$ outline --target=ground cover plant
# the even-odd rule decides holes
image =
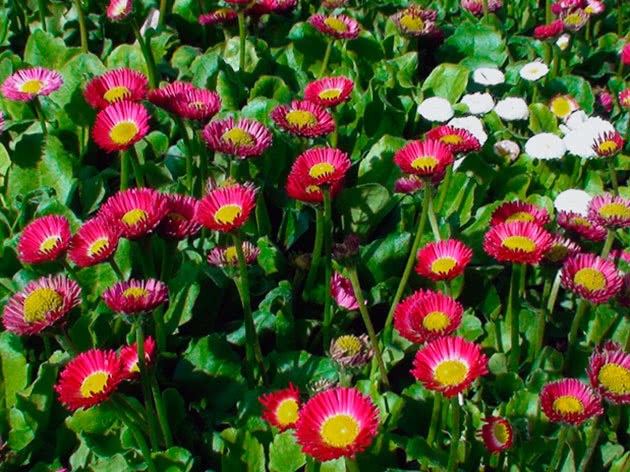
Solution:
[[[630,5],[617,1],[456,0],[359,2],[352,0],[160,0],[5,0],[0,18],[0,299],[3,329],[0,335],[0,470],[59,471],[464,471],[630,471],[630,316],[630,186],[629,133]]]

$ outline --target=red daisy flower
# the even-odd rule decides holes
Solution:
[[[513,431],[509,422],[505,418],[490,416],[483,419],[484,424],[478,434],[482,439],[486,448],[492,454],[496,454],[511,447],[513,440]]]
[[[543,226],[549,222],[550,217],[546,209],[521,201],[511,201],[513,202],[502,203],[492,214],[492,218],[490,226],[495,226],[501,223],[507,223],[515,221],[532,222],[540,226]]]
[[[626,353],[618,344],[609,341],[605,346],[596,348],[591,356],[587,373],[592,387],[596,391],[602,396],[614,404],[630,404],[630,354]]]
[[[403,177],[396,180],[394,188],[394,193],[399,193],[410,194],[415,192],[423,188],[424,184],[423,180],[422,180],[415,175],[412,175],[408,177]]]
[[[561,34],[564,30],[564,22],[561,20],[555,20],[549,25],[542,25],[535,28],[534,33],[534,37],[538,39],[547,39],[556,37]]]
[[[552,245],[552,238],[550,234],[541,227],[532,222],[514,221],[506,223],[500,223],[492,227],[484,236],[484,250],[499,261],[507,261],[531,264],[535,264],[539,262]]]
[[[354,88],[354,81],[342,76],[340,77],[325,77],[309,84],[305,89],[304,95],[305,99],[323,107],[333,107],[348,100]]]
[[[619,93],[619,101],[620,105],[624,108],[629,108],[630,106],[630,88],[625,89]]]
[[[177,99],[173,99],[172,107],[173,111],[182,118],[195,121],[206,122],[219,112],[221,107],[221,100],[219,96],[216,92],[204,89],[193,88],[185,91],[178,95]]]
[[[168,303],[169,299],[169,294],[167,286],[162,282],[156,279],[140,280],[131,279],[128,281],[121,281],[104,291],[102,295],[104,301],[109,308],[118,313],[122,313],[127,315],[147,313],[152,311],[160,305]]]
[[[122,365],[114,350],[100,350],[94,349],[80,354],[68,364],[60,374],[59,382],[55,386],[60,402],[72,411],[82,408],[86,409],[107,400],[116,389],[122,378]]]
[[[472,257],[472,250],[459,241],[451,239],[428,244],[417,253],[418,262],[415,268],[416,272],[420,275],[429,278],[434,281],[443,280],[449,280],[461,274],[466,266],[470,261]]]
[[[232,229],[239,228],[245,223],[254,207],[257,193],[257,189],[253,184],[237,184],[213,189],[198,203],[195,220],[208,229],[224,232],[231,231]]]
[[[18,257],[22,262],[32,264],[38,264],[55,260],[61,254],[67,249],[70,243],[71,234],[69,222],[66,217],[59,215],[49,215],[36,219],[27,225],[22,232],[17,247]]]
[[[630,273],[628,273],[623,276],[622,282],[622,286],[619,292],[616,297],[617,302],[622,306],[626,308],[630,308]]]
[[[220,267],[233,267],[239,265],[236,246],[232,245],[233,246],[221,247],[217,247],[211,250],[207,257],[207,261],[210,265]],[[252,264],[256,262],[258,257],[260,254],[260,249],[246,240],[241,246],[246,264]]]
[[[327,390],[316,395],[305,404],[300,411],[295,433],[298,442],[302,447],[302,451],[314,457],[320,461],[332,460],[343,456],[353,458],[356,452],[362,451],[371,444],[372,438],[376,435],[378,426],[378,411],[371,399],[353,388],[337,388]]]
[[[607,193],[606,194],[593,197],[590,201],[588,207],[588,215],[590,219],[607,228],[618,228],[630,226],[630,200]]]
[[[471,152],[476,152],[481,150],[481,145],[477,138],[475,138],[473,134],[462,128],[457,128],[447,125],[443,125],[429,131],[426,135],[426,139],[439,141],[447,145],[447,146],[453,154]]]
[[[87,102],[96,109],[103,109],[116,101],[124,101],[137,102],[142,100],[148,92],[148,82],[146,77],[140,72],[125,68],[113,70],[106,73],[93,79],[87,84],[84,95]]]
[[[128,16],[132,9],[133,0],[111,0],[107,8],[107,15],[109,19],[115,21],[119,21],[124,19]]]
[[[98,146],[102,149],[111,152],[126,149],[142,139],[147,133],[149,129],[148,124],[149,116],[144,106],[138,103],[123,101],[119,101],[108,106],[98,113],[92,131],[92,136]]]
[[[263,125],[257,121],[246,118],[240,118],[236,124],[234,118],[230,117],[223,120],[216,120],[208,124],[204,129],[202,134],[203,138],[211,149],[225,154],[237,156],[241,158],[261,155],[264,150],[272,145],[272,133]]]
[[[428,139],[424,141],[413,141],[407,144],[395,154],[394,161],[401,169],[404,173],[425,176],[433,175],[440,172],[453,162],[453,155],[448,145],[437,140]]]
[[[335,271],[331,279],[331,288],[332,296],[338,306],[351,311],[359,309],[359,305],[357,300],[350,280],[342,276],[339,272]]]
[[[581,247],[571,240],[560,235],[554,235],[551,248],[545,255],[546,259],[553,263],[562,263],[568,258],[578,254],[581,252]]]
[[[297,200],[308,203],[323,203],[323,193],[320,186],[313,184],[310,179],[306,177],[301,173],[292,171],[287,178],[287,183],[285,186],[288,196]],[[332,200],[341,192],[344,183],[340,180],[330,185],[330,194]]]
[[[624,47],[621,54],[621,59],[623,63],[623,64],[628,65],[630,64],[630,43],[627,43]]]
[[[166,198],[167,208],[166,214],[162,219],[156,229],[157,233],[162,237],[177,240],[181,240],[197,234],[201,227],[199,223],[195,221],[196,206],[198,202],[194,197],[175,194],[161,194]]]
[[[435,22],[437,18],[437,10],[426,10],[417,5],[413,5],[402,10],[391,16],[392,21],[396,24],[401,31],[412,36],[426,36],[433,32],[435,28]]]
[[[232,20],[236,19],[238,14],[236,10],[229,8],[220,8],[210,13],[200,15],[198,20],[201,25],[206,25],[221,24],[226,23]]]
[[[137,239],[152,232],[169,211],[168,200],[164,195],[152,189],[146,188],[135,188],[124,191],[118,192],[107,200],[101,207],[97,215],[118,225],[121,229],[121,236],[130,239]]]
[[[351,167],[351,163],[348,158],[347,154],[337,149],[324,147],[326,148],[313,148],[306,151],[298,157],[292,167],[291,172],[297,174],[301,175],[307,180],[309,184],[319,186],[326,185],[330,185],[343,179],[347,170]]]
[[[599,157],[608,157],[616,155],[623,150],[625,141],[617,131],[606,131],[596,137],[593,145],[593,149]]]
[[[192,84],[176,81],[163,86],[158,89],[149,92],[147,98],[152,104],[169,112],[176,114],[175,105],[182,95],[187,92],[197,89]]]
[[[138,344],[134,343],[133,345],[123,347],[120,352],[120,359],[122,366],[121,378],[125,380],[132,380],[140,377],[140,370],[138,360],[138,351],[137,353]],[[144,342],[145,364],[147,368],[150,368],[155,362],[157,354],[156,351],[156,345],[153,339],[149,335]]]
[[[326,135],[335,130],[335,123],[331,115],[323,107],[306,100],[305,101],[293,100],[290,106],[284,105],[280,105],[276,107],[271,111],[270,116],[276,124],[287,131],[303,137],[314,137]]]
[[[294,387],[292,383],[289,383],[289,387],[286,389],[263,395],[258,399],[264,408],[261,417],[282,432],[290,428],[294,428],[298,419],[298,414],[300,406],[299,389]]]
[[[342,14],[338,15],[326,15],[316,14],[309,17],[309,22],[318,30],[323,33],[338,39],[355,39],[359,34],[359,23],[354,19]]]
[[[77,233],[72,238],[68,252],[68,257],[73,263],[79,267],[88,267],[103,262],[113,255],[117,248],[120,236],[120,228],[116,225],[109,224],[105,219],[98,217],[87,221],[80,227]]]
[[[61,275],[53,276],[42,277],[36,281],[32,281],[21,291],[16,293],[10,297],[4,309],[2,321],[6,330],[21,335],[30,335],[38,333],[53,325],[75,307],[79,305],[82,301],[80,297],[81,290],[77,283]]]
[[[297,0],[254,0],[254,4],[245,11],[246,15],[258,16],[274,12],[279,13],[285,12],[293,8],[297,5]]]
[[[25,69],[19,70],[7,78],[2,85],[1,90],[3,96],[9,100],[27,102],[38,96],[46,96],[59,89],[63,83],[63,78],[57,72],[40,67],[36,67],[31,69]]]
[[[417,352],[414,362],[414,368],[411,372],[419,382],[421,381],[426,389],[442,392],[445,397],[450,397],[467,389],[476,378],[487,373],[487,358],[481,351],[481,346],[459,337],[442,337],[430,342]]]
[[[621,289],[623,281],[614,264],[609,261],[592,254],[580,254],[566,260],[561,271],[561,279],[564,287],[574,292],[594,304],[599,304],[605,302],[614,296]]]
[[[546,416],[553,422],[559,422],[571,425],[577,425],[594,416],[602,414],[603,410],[599,398],[589,386],[575,379],[564,379],[549,383],[543,387],[539,395],[542,409]]]
[[[402,337],[414,343],[421,344],[452,334],[458,328],[461,323],[463,311],[463,307],[451,297],[428,290],[419,290],[399,303],[394,314],[394,325]]]
[[[596,242],[604,240],[607,234],[606,229],[594,221],[587,217],[578,213],[572,212],[559,211],[557,214],[557,223],[564,229],[577,235]]]

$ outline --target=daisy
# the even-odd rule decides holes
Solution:
[[[129,239],[138,239],[152,232],[169,211],[168,202],[164,195],[152,189],[146,188],[135,188],[124,191],[120,191],[108,199],[100,208],[97,216],[112,222],[120,227],[122,236]]]
[[[524,65],[519,72],[520,77],[525,80],[530,81],[536,81],[540,79],[546,75],[549,71],[549,67],[541,61],[535,61]]]
[[[401,31],[412,36],[425,36],[431,33],[435,28],[435,22],[437,18],[437,10],[428,10],[417,5],[413,5],[399,11],[395,14],[391,16],[392,21],[396,24]]]
[[[409,194],[413,193],[422,188],[424,184],[423,180],[419,178],[415,175],[412,175],[408,177],[403,177],[396,180],[394,188],[394,193],[400,193]]]
[[[555,116],[559,118],[564,119],[568,118],[571,114],[579,109],[579,106],[576,100],[569,95],[557,94],[559,95],[554,96],[549,103],[549,108]]]
[[[92,131],[92,136],[98,146],[102,149],[109,152],[121,150],[125,150],[143,138],[147,133],[149,129],[148,124],[149,116],[144,106],[138,103],[123,101],[119,101],[108,106],[98,113]]]
[[[566,260],[561,271],[561,278],[563,286],[585,299],[594,304],[599,304],[605,302],[614,296],[622,288],[623,280],[614,263],[592,254],[585,253],[574,256]]]
[[[289,383],[289,387],[286,389],[263,395],[258,399],[264,408],[262,418],[282,432],[290,428],[295,428],[298,419],[300,406],[299,389],[294,387],[292,383]]]
[[[587,239],[598,242],[604,240],[606,236],[606,229],[588,217],[574,212],[569,212],[559,211],[557,214],[557,222],[559,226],[570,232]]]
[[[226,23],[232,20],[236,19],[238,14],[236,10],[231,8],[220,8],[208,14],[203,14],[199,16],[198,20],[201,25],[209,25]]]
[[[552,133],[539,133],[528,139],[525,145],[525,153],[535,159],[546,160],[562,158],[566,152],[566,146],[562,138]]]
[[[500,223],[492,227],[484,236],[484,250],[499,261],[506,261],[531,264],[535,264],[539,262],[547,251],[551,248],[552,238],[550,234],[537,224],[532,222],[514,221],[512,222]]]
[[[429,97],[431,98],[424,99],[422,103],[418,106],[417,113],[427,120],[434,122],[445,122],[452,118],[454,114],[453,108],[449,101],[440,97]]]
[[[489,226],[495,226],[501,223],[509,223],[515,221],[532,222],[540,226],[543,226],[549,222],[550,217],[546,209],[522,201],[518,201],[507,202],[500,205],[492,214],[492,219]]]
[[[333,107],[341,103],[348,101],[350,95],[354,88],[354,82],[346,77],[341,76],[339,77],[326,77],[315,81],[306,86],[304,94],[304,99],[324,107]]]
[[[342,457],[354,457],[355,453],[365,449],[376,435],[378,426],[378,411],[371,399],[353,388],[337,388],[327,390],[316,395],[305,404],[300,411],[295,434],[297,441],[302,447],[302,451],[314,457],[320,461],[326,461]]]
[[[616,131],[613,125],[607,121],[597,117],[588,117],[582,121],[582,117],[573,113],[567,123],[570,127],[564,139],[568,152],[576,156],[584,158],[593,158],[597,156],[594,146],[598,137],[603,136],[607,133],[615,133]],[[574,115],[579,117],[572,123],[572,120]]]
[[[593,391],[589,386],[575,379],[564,379],[553,382],[547,383],[542,389],[539,395],[542,409],[546,416],[553,422],[558,422],[570,425],[578,425],[592,417],[603,413],[599,397]]]
[[[172,103],[172,108],[173,112],[182,118],[202,122],[207,122],[216,114],[220,111],[221,105],[221,100],[219,96],[216,92],[204,89],[193,88],[182,92]]]
[[[581,252],[580,246],[571,240],[560,235],[555,235],[553,239],[551,248],[545,255],[546,259],[553,263],[563,263],[568,258],[578,254]]]
[[[350,280],[344,277],[336,270],[331,277],[331,290],[333,298],[339,307],[344,308],[351,311],[359,309],[359,305],[357,300]]]
[[[584,10],[580,8],[576,8],[578,9],[568,10],[560,14],[560,19],[563,21],[565,29],[573,32],[578,31],[584,27],[588,21],[590,17],[589,13]]]
[[[476,378],[487,373],[487,358],[481,351],[481,346],[459,337],[442,337],[430,342],[417,352],[413,364],[415,368],[411,372],[417,380],[422,382],[427,390],[442,392],[445,397],[451,397],[467,389]]]
[[[459,241],[452,239],[427,244],[425,247],[419,250],[417,256],[418,262],[415,268],[416,272],[420,275],[429,278],[434,281],[443,280],[449,280],[463,273],[465,267],[470,261],[472,257],[472,250]]]
[[[123,380],[132,380],[140,378],[140,370],[138,360],[138,344],[134,343],[133,345],[125,346],[120,350],[120,356],[119,356],[122,366],[122,371],[121,375]],[[149,335],[144,342],[145,365],[148,370],[155,362],[157,354],[156,351],[156,345],[153,339]]]
[[[109,19],[115,21],[119,21],[125,19],[129,14],[131,12],[133,0],[110,0],[109,4],[107,8],[107,15]]]
[[[87,85],[84,94],[86,100],[88,104],[97,109],[103,109],[115,102],[120,101],[124,101],[137,102],[142,100],[148,92],[148,82],[146,77],[142,73],[126,68],[113,70],[106,73],[91,80]]]
[[[59,89],[63,83],[63,78],[57,72],[40,67],[36,67],[31,69],[21,69],[14,73],[5,80],[1,88],[2,95],[6,98],[15,101],[20,101],[27,102],[38,96],[46,96]]]
[[[115,312],[130,315],[147,313],[152,311],[160,305],[168,303],[169,299],[169,294],[167,286],[162,282],[156,279],[140,280],[131,279],[128,281],[121,281],[117,283],[103,292],[102,296],[107,306]]]
[[[483,0],[461,0],[460,4],[463,9],[477,16],[483,15]],[[487,7],[489,12],[493,13],[499,10],[503,5],[502,0],[488,0]]]
[[[517,97],[507,97],[500,101],[495,105],[494,110],[500,118],[507,121],[524,120],[528,118],[529,112],[527,102],[521,98]]]
[[[87,221],[80,227],[77,233],[72,238],[70,242],[70,247],[68,251],[68,257],[73,263],[79,267],[88,267],[105,261],[111,257],[117,249],[120,236],[120,230],[118,226],[109,224],[105,219],[98,217]]]
[[[484,145],[488,138],[488,135],[485,133],[483,123],[480,119],[474,116],[469,116],[465,117],[459,117],[451,119],[447,124],[449,126],[453,128],[465,130],[467,131],[475,137],[479,143],[480,147]]]
[[[350,335],[344,335],[332,340],[330,345],[329,354],[330,358],[336,362],[343,369],[348,369],[359,368],[367,364],[373,358],[373,351],[367,335],[358,336]]]
[[[465,129],[446,125],[442,125],[429,131],[426,135],[426,139],[436,140],[446,144],[453,154],[481,151],[481,146],[479,140],[470,132]]]
[[[621,107],[626,109],[630,107],[630,88],[627,88],[620,92],[618,96]]]
[[[568,189],[558,194],[554,201],[554,206],[557,212],[573,212],[585,216],[588,214],[588,207],[592,196],[585,191],[580,189]]]
[[[226,119],[213,121],[206,126],[203,131],[202,136],[208,147],[216,151],[229,155],[233,155],[243,158],[254,156],[260,156],[272,143],[272,133],[263,125],[257,121],[247,118],[239,118],[237,123],[232,116]]]
[[[492,454],[496,454],[511,447],[513,442],[513,430],[509,422],[505,418],[490,416],[483,419],[484,424],[477,434],[482,438],[485,448]]]
[[[332,15],[328,16],[319,14],[314,14],[309,19],[309,23],[322,33],[323,33],[337,39],[355,39],[359,34],[359,23],[354,19],[342,14],[338,15]]]
[[[303,137],[312,137],[323,136],[331,133],[335,128],[335,123],[331,115],[324,108],[309,101],[304,101],[294,100],[290,106],[284,105],[279,105],[271,111],[270,116],[277,125],[287,131]]]
[[[594,137],[593,149],[598,157],[608,157],[616,155],[623,150],[625,141],[617,131],[606,131]]]
[[[618,344],[609,341],[604,347],[599,347],[594,350],[589,362],[589,367],[587,371],[591,385],[595,391],[612,403],[617,404],[630,404],[630,354],[626,353]]]
[[[310,184],[318,186],[326,185],[330,185],[343,179],[351,164],[347,154],[337,149],[325,147],[326,148],[313,148],[306,151],[297,158],[291,169],[291,173],[295,173],[306,177]]]
[[[441,293],[421,289],[401,301],[396,308],[394,316],[394,325],[402,337],[414,343],[420,344],[453,334],[461,324],[463,309],[462,305],[452,298]]]
[[[589,218],[602,226],[609,228],[618,228],[630,226],[630,201],[621,197],[606,193],[606,194],[593,197],[589,203],[588,214]]]
[[[554,38],[561,34],[564,30],[564,24],[562,20],[555,20],[549,25],[542,25],[535,28],[534,33],[534,37],[538,39],[545,39]]]
[[[184,93],[192,91],[196,89],[192,84],[176,81],[149,92],[147,98],[152,104],[169,112],[176,113],[175,108],[177,102]]]
[[[69,222],[65,216],[57,215],[48,215],[34,220],[25,227],[20,236],[17,247],[18,257],[23,263],[34,264],[38,264],[55,260],[67,249],[70,243],[71,234]]]
[[[69,410],[74,411],[80,408],[86,409],[107,400],[116,389],[122,378],[122,365],[114,350],[100,350],[94,349],[80,354],[68,364],[60,374],[60,378],[55,387],[61,401]]]
[[[61,275],[54,276],[50,275],[30,282],[23,290],[12,295],[5,306],[2,319],[3,324],[6,330],[19,335],[29,335],[36,334],[52,326],[64,317],[68,312],[81,303],[81,290],[77,283]]]
[[[568,34],[563,34],[557,39],[556,44],[561,51],[562,51],[566,50],[569,44],[570,40],[570,35]],[[564,28],[564,24],[563,22],[563,26]]]
[[[167,212],[156,228],[157,233],[162,237],[177,240],[181,240],[196,235],[201,227],[199,223],[194,220],[198,202],[194,197],[175,194],[162,194],[166,200]]]
[[[488,86],[498,85],[505,82],[505,76],[503,72],[496,68],[481,67],[483,68],[477,68],[473,73],[473,81],[479,85]]]
[[[323,192],[321,187],[313,183],[311,178],[296,169],[292,169],[288,176],[285,189],[289,197],[307,203],[322,203],[324,198]],[[329,191],[331,199],[334,199],[341,191],[343,187],[343,180],[338,180],[330,185]]]
[[[453,155],[449,149],[448,145],[436,140],[428,139],[424,141],[412,141],[396,152],[394,157],[394,161],[401,169],[404,173],[422,176],[429,176],[434,175],[444,170],[447,166],[453,162]]]
[[[218,267],[235,267],[239,264],[236,246],[232,245],[233,246],[221,247],[216,247],[210,251],[207,257],[207,261],[210,265]],[[260,249],[246,240],[241,246],[246,264],[249,265],[255,263],[260,253]]]
[[[246,184],[237,184],[213,189],[200,201],[197,207],[195,220],[208,229],[217,231],[226,232],[236,228],[240,228],[248,218],[255,206],[255,202],[258,189],[252,183]]]
[[[461,99],[460,102],[466,105],[468,108],[469,113],[476,115],[482,115],[487,113],[491,111],[494,107],[494,100],[491,94],[487,93],[477,92],[478,93],[464,95]]]

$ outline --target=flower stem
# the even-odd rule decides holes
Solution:
[[[61,326],[59,330],[60,334],[56,335],[56,339],[62,348],[73,357],[77,355],[78,351],[74,345],[72,341],[68,335],[65,327]]]
[[[159,11],[159,21],[158,26],[163,26],[165,22],[166,11],[167,7],[167,0],[160,0]]]
[[[447,167],[445,176],[441,184],[440,183],[438,202],[435,209],[438,213],[442,213],[446,197],[449,191],[450,183],[452,179],[453,169],[453,163]]]
[[[208,176],[208,149],[204,145],[201,136],[199,132],[197,142],[198,142],[199,158],[199,180],[200,186],[199,196],[203,197]]]
[[[433,398],[433,404],[430,427],[427,438],[427,442],[430,447],[432,446],[434,442],[437,435],[437,431],[439,423],[440,417],[440,412],[442,405],[442,393],[435,391]]]
[[[129,148],[130,150],[130,159],[137,187],[140,188],[145,186],[144,177],[143,172],[135,146],[131,145]]]
[[[357,460],[350,459],[349,457],[345,457],[346,472],[360,472],[360,469],[356,461]]]
[[[429,205],[431,198],[431,188],[428,181],[425,178],[424,189],[424,198],[422,206],[422,211],[416,232],[415,238],[412,245],[404,271],[388,313],[383,331],[385,340],[391,340],[392,336],[392,325],[394,313],[403,293],[412,269],[417,256],[416,255],[417,251],[426,223]]]
[[[326,71],[329,61],[334,41],[334,39],[330,39],[328,42],[325,52],[320,71],[318,75],[318,79],[321,79]]]
[[[483,10],[483,22],[486,24],[488,24],[488,11],[489,13],[488,4],[488,0],[482,0]]]
[[[322,191],[324,202],[324,249],[325,279],[325,300],[323,326],[323,339],[324,351],[330,343],[331,337],[332,309],[331,281],[332,275],[331,249],[332,229],[332,214],[330,188],[323,188]]]
[[[169,449],[173,444],[172,434],[170,428],[163,399],[156,378],[155,372],[152,372],[150,376],[151,382],[151,388],[157,412],[159,424],[163,434],[166,449]]]
[[[630,328],[626,336],[624,348],[625,352],[630,353]],[[626,323],[630,322],[630,321],[627,317],[626,319]]]
[[[433,205],[433,200],[434,199],[430,198],[428,208],[428,217],[435,241],[437,242],[441,241],[441,238],[439,228],[437,221],[436,216]],[[431,192],[428,193],[431,195]]]
[[[610,158],[608,159],[607,159],[613,187],[615,194],[615,195],[619,195],[619,187],[613,160],[615,158]]]
[[[587,440],[588,447],[583,457],[578,469],[578,472],[587,472],[589,464],[597,447],[602,431],[600,425],[603,415],[597,415],[594,419],[591,428],[591,432],[588,441]]]
[[[246,37],[247,33],[246,26],[246,22],[243,9],[239,9],[238,12],[239,40],[240,38],[239,64],[239,70],[244,72],[246,64]]]
[[[129,153],[129,149],[120,151],[120,191],[126,191],[129,187],[128,183],[129,177],[129,160],[130,158]]]
[[[613,230],[609,229],[607,231],[607,236],[603,247],[600,256],[602,259],[606,259],[608,256],[612,247],[615,237],[615,233]]]
[[[460,406],[458,402],[458,396],[454,395],[450,400],[451,432],[451,440],[448,464],[448,472],[453,472],[457,469],[458,457],[458,451],[460,440]]]
[[[385,366],[377,338],[368,312],[363,297],[357,272],[356,266],[352,266],[349,270],[350,281],[351,281],[354,293],[358,303],[360,312],[367,330],[373,350],[379,366],[381,381],[386,388],[389,389],[390,385]]]
[[[155,421],[155,412],[153,406],[153,401],[151,397],[151,393],[149,377],[147,370],[144,345],[145,341],[143,331],[142,322],[139,318],[135,325],[137,349],[138,362],[145,404],[145,407],[152,449],[157,450],[158,446],[157,429],[157,425]]]
[[[42,132],[46,137],[48,134],[48,130],[46,122],[46,118],[43,112],[39,98],[36,98],[30,102],[34,114],[37,118],[39,120]]]
[[[144,437],[137,427],[127,416],[121,408],[117,404],[117,412],[122,422],[128,427],[132,434],[147,464],[148,472],[157,472],[157,469],[155,465],[151,456],[151,453]]]
[[[186,149],[186,153],[185,157],[186,161],[186,186],[190,195],[193,195],[193,150],[191,141],[188,132],[188,128],[182,118],[177,115],[175,118],[179,128],[181,129],[182,134]]]
[[[520,354],[519,337],[519,330],[520,326],[519,321],[519,315],[520,309],[514,306],[516,298],[516,291],[519,283],[520,267],[520,263],[513,263],[508,297],[506,319],[511,319],[511,343],[509,361],[510,370],[514,371],[518,370]]]
[[[44,351],[46,360],[50,359],[51,353],[51,346],[49,337],[46,335],[42,335],[42,338],[44,346]]]
[[[569,354],[568,358],[567,365],[569,365],[576,347],[577,336],[580,324],[588,306],[588,302],[584,299],[580,299],[578,309],[572,323],[568,338],[569,350]]]
[[[547,305],[548,313],[550,317],[553,313],[559,290],[561,283],[560,270],[558,270],[554,279]]]
[[[250,373],[250,382],[254,382],[254,364],[258,362],[263,383],[266,383],[266,372],[261,349],[256,330],[251,308],[251,304],[247,268],[242,248],[242,243],[239,230],[236,230],[232,235],[238,259],[240,276],[235,281],[241,300],[243,308],[246,334],[246,358],[248,365],[248,370]]]
[[[617,35],[620,36],[623,34],[623,25],[622,4],[622,0],[617,0]]]
[[[46,10],[45,0],[38,0],[38,7],[40,20],[43,31],[45,32],[47,31],[46,18],[45,16]]]
[[[79,24],[81,45],[81,53],[89,53],[88,46],[88,40],[87,31],[84,13],[81,4],[81,0],[75,0],[75,6],[77,10],[77,16]]]
[[[311,262],[308,274],[305,283],[304,294],[310,293],[316,277],[319,267],[323,244],[324,228],[324,224],[323,209],[319,207],[316,210],[316,230],[315,239]]]
[[[556,446],[552,460],[548,468],[547,467],[547,472],[554,472],[556,469],[562,457],[562,455],[568,432],[568,428],[562,425],[560,433],[556,442]]]
[[[545,21],[546,25],[550,25],[551,23],[552,15],[552,11],[551,7],[552,3],[552,0],[546,0],[545,9]]]
[[[545,277],[541,299],[541,308],[540,308],[537,322],[535,340],[533,344],[532,357],[533,359],[541,350],[543,345],[544,339],[545,326],[547,315],[548,298],[551,291],[551,287],[552,283],[549,277]]]
[[[149,85],[151,89],[157,88],[159,75],[153,54],[150,48],[150,44],[148,44],[142,36],[139,28],[137,23],[134,18],[132,21],[132,26],[137,40],[140,46],[142,53],[144,57],[147,69]]]
[[[119,281],[121,281],[125,280],[124,274],[123,273],[120,267],[113,257],[112,256],[109,260],[110,265],[113,270],[116,274],[117,277]]]

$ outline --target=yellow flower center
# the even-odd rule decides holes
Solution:
[[[140,372],[139,365],[138,361],[136,360],[131,366],[129,369],[129,372],[132,373],[138,373]]]
[[[233,145],[237,147],[247,146],[251,146],[255,144],[255,141],[251,135],[245,131],[239,128],[232,128],[224,133],[221,138],[225,141],[229,141]]]
[[[148,295],[149,291],[143,288],[139,287],[130,287],[123,292],[123,296],[127,297],[140,298]]]
[[[620,203],[609,203],[602,206],[598,211],[601,216],[605,218],[617,217],[621,218],[626,219],[630,218],[630,208]]]
[[[553,410],[562,414],[579,413],[584,410],[584,405],[579,399],[574,396],[570,395],[565,395],[559,397],[555,399],[552,406]]]
[[[128,226],[132,226],[147,219],[148,214],[145,210],[141,209],[134,209],[127,212],[123,215],[121,219],[123,223],[124,223]]]
[[[338,338],[335,342],[336,347],[344,351],[344,355],[352,356],[357,354],[362,351],[363,346],[360,340],[355,336],[349,335],[345,335]]]
[[[530,253],[536,250],[536,245],[534,241],[530,238],[523,236],[518,235],[516,236],[510,236],[503,240],[501,244],[504,247],[506,247],[511,250],[519,250]]]
[[[92,373],[86,377],[83,381],[81,385],[80,390],[81,395],[85,398],[89,398],[96,394],[103,392],[108,382],[109,378],[109,373],[101,371],[97,371]]]
[[[451,145],[454,144],[459,144],[465,141],[462,137],[455,134],[451,134],[449,135],[441,136],[440,141],[443,143]]]
[[[332,447],[343,448],[351,445],[359,434],[359,423],[351,416],[344,414],[340,414],[330,417],[322,424],[320,432],[322,439],[327,445]]]
[[[444,312],[435,311],[426,315],[422,322],[423,327],[431,331],[440,331],[447,327],[450,323],[450,319]]]
[[[579,217],[573,217],[571,221],[576,225],[580,226],[589,227],[589,228],[593,226],[592,225],[591,222],[583,218]]]
[[[313,185],[311,185],[307,187],[305,189],[308,194],[315,193],[319,192],[321,190],[319,186]]]
[[[337,99],[341,94],[341,90],[337,89],[327,89],[329,90],[324,90],[318,94],[319,98],[325,100],[330,100]]]
[[[553,113],[557,116],[562,118],[570,114],[572,110],[571,102],[565,98],[561,97],[556,99],[552,102],[551,108]]]
[[[110,133],[110,137],[113,142],[117,144],[126,144],[130,142],[136,135],[138,131],[136,124],[132,122],[120,122],[113,127]]]
[[[554,245],[551,250],[548,254],[548,257],[551,261],[556,262],[560,261],[566,258],[568,254],[568,249],[564,246],[560,244],[556,245]]]
[[[92,242],[88,248],[88,253],[91,257],[96,255],[103,250],[107,249],[109,246],[109,242],[108,238],[104,237],[102,238],[96,239],[96,240]]]
[[[626,394],[630,393],[630,370],[617,364],[609,363],[602,367],[599,372],[598,377],[599,381],[611,392],[615,394]]]
[[[232,10],[228,8],[219,8],[214,12],[216,16],[225,17],[229,14]]]
[[[444,257],[437,259],[433,262],[431,266],[431,270],[433,273],[443,275],[449,273],[452,269],[456,267],[457,262],[454,258],[450,257]]]
[[[23,83],[20,89],[21,92],[31,94],[36,94],[40,91],[43,86],[43,82],[39,80],[35,79],[31,80],[30,80]]]
[[[44,287],[35,290],[28,295],[24,301],[24,306],[23,310],[25,322],[30,323],[45,320],[48,313],[62,308],[64,300],[64,297],[56,291],[50,288]]]
[[[112,103],[131,95],[131,91],[127,88],[123,86],[117,86],[111,88],[104,93],[103,97],[107,102]]]
[[[61,238],[57,235],[53,235],[48,237],[40,244],[40,253],[47,253],[51,251],[56,248],[59,243],[61,242]]]
[[[417,170],[432,170],[438,165],[438,161],[435,157],[431,156],[421,156],[414,159],[411,163],[412,167]]]
[[[334,173],[335,167],[331,164],[326,162],[322,162],[312,166],[309,170],[309,175],[316,179],[328,176]]]
[[[574,283],[583,287],[590,291],[594,291],[604,289],[606,286],[606,278],[602,272],[594,268],[590,267],[585,267],[576,272],[573,279]]]
[[[236,247],[234,246],[229,246],[225,251],[224,256],[228,263],[235,263],[238,257]]]
[[[283,426],[293,424],[297,421],[298,417],[298,403],[292,398],[288,398],[281,402],[278,407],[276,411],[276,418],[279,424]]]
[[[422,31],[424,28],[424,21],[420,17],[409,14],[403,16],[400,20],[400,24],[406,29],[410,31]]]
[[[214,216],[215,221],[220,224],[233,224],[236,219],[242,214],[242,209],[239,205],[233,204],[227,204],[218,209]]]
[[[286,115],[286,119],[288,123],[294,126],[302,127],[307,126],[315,126],[318,122],[317,117],[312,113],[308,111],[300,110],[295,110],[290,112]]]
[[[462,362],[458,360],[448,360],[440,363],[436,368],[434,372],[434,377],[437,382],[444,386],[449,386],[461,384],[466,378],[468,371],[468,367]]]
[[[505,221],[508,222],[519,221],[526,222],[530,222],[534,221],[534,216],[531,214],[527,212],[516,212],[508,217]]]
[[[599,144],[599,148],[600,152],[609,153],[615,152],[618,148],[618,146],[616,142],[612,140],[607,140]]]
[[[571,14],[566,17],[565,17],[564,21],[565,25],[572,25],[577,26],[581,24],[583,20],[583,18],[579,15],[575,14]]]
[[[504,423],[500,422],[496,422],[493,426],[493,435],[496,441],[501,444],[505,444],[509,440],[510,436],[508,428]]]
[[[345,22],[336,18],[332,17],[331,17],[324,20],[324,23],[329,27],[335,31],[340,32],[344,32],[348,31],[348,27]]]

